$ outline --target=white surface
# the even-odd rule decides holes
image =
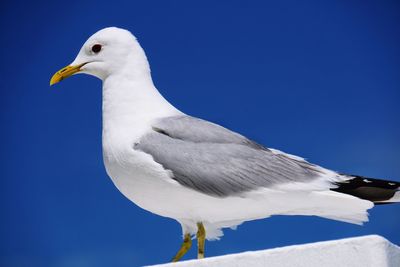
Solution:
[[[211,266],[226,267],[237,267],[241,266],[262,267],[266,266],[271,267],[400,267],[400,248],[382,237],[377,235],[367,236],[315,243],[291,246],[273,249],[235,254],[208,258],[201,260],[193,260],[176,263],[158,265],[154,265],[158,267],[207,267]]]

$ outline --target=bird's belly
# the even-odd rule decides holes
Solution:
[[[129,162],[121,162],[105,159],[105,164],[107,172],[115,185],[123,195],[140,207],[153,213],[163,216],[177,219],[182,218],[193,218],[205,216],[205,212],[209,209],[205,200],[212,197],[205,196],[193,190],[184,187],[171,178],[170,172],[162,168],[162,166],[154,162],[151,157],[147,158],[146,154],[141,153],[136,155],[131,155]]]
[[[135,155],[136,158],[130,160],[130,163],[110,162],[105,161],[106,168],[109,175],[120,192],[130,200],[140,207],[151,212],[161,216],[173,218],[179,220],[204,221],[212,223],[216,222],[241,221],[266,217],[277,212],[270,209],[275,205],[268,205],[269,199],[264,193],[262,199],[258,198],[240,196],[223,198],[215,197],[201,193],[181,185],[171,178],[170,172],[162,168],[162,166],[154,162],[152,158],[141,154]],[[275,194],[271,191],[271,200]]]

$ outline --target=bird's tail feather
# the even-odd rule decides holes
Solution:
[[[285,212],[280,212],[280,214],[289,215],[300,215],[317,216],[329,219],[351,223],[357,224],[361,225],[368,220],[368,214],[367,210],[375,206],[372,202],[358,198],[353,196],[332,191],[315,191],[308,194],[307,197],[301,196],[297,198],[292,198],[297,201],[292,204],[291,209]]]
[[[353,175],[343,175],[349,177],[349,179],[342,182],[336,183],[337,187],[332,189],[334,191],[351,195],[356,197],[374,202],[376,204],[387,204],[391,203],[400,202],[400,182],[391,181],[371,178]]]

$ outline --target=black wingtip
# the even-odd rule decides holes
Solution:
[[[355,175],[344,175],[349,177],[349,179],[343,182],[339,182],[335,184],[337,187],[330,190],[342,193],[348,194],[362,199],[369,200],[377,204],[388,204],[391,202],[381,202],[384,201],[390,201],[390,200],[400,188],[400,182],[371,178]]]

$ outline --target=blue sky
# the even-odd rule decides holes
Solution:
[[[122,266],[134,266],[168,262],[180,245],[181,227],[172,220],[154,215],[140,209],[122,196],[105,173],[101,151],[101,81],[80,74],[50,88],[48,84],[53,73],[73,60],[85,40],[102,27],[115,26],[126,28],[135,34],[146,51],[151,64],[154,82],[165,97],[184,112],[222,124],[268,146],[305,157],[313,162],[341,172],[400,181],[400,16],[399,1],[189,1],[66,1],[16,1],[0,2],[1,52],[0,77],[1,83],[1,163],[0,193],[2,216],[0,223],[0,265],[13,267],[28,266]],[[370,213],[370,222],[363,227],[311,217],[278,217],[245,223],[235,231],[227,230],[222,241],[206,243],[206,252],[208,256],[370,234],[379,234],[400,245],[400,204],[376,207]],[[186,257],[195,257],[195,249]]]

